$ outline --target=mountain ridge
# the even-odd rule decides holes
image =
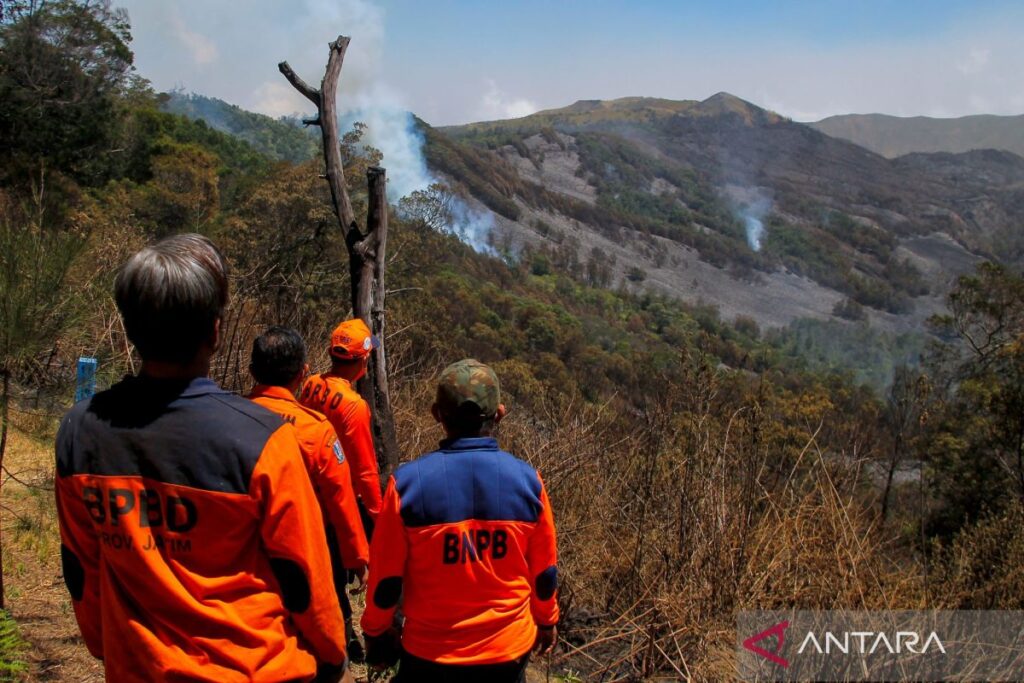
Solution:
[[[692,302],[717,305],[725,318],[748,317],[770,328],[804,317],[829,320],[857,314],[892,332],[920,329],[923,319],[941,310],[941,299],[954,279],[981,257],[994,258],[1023,251],[1004,235],[1024,212],[1019,187],[1024,160],[1009,154],[917,155],[892,161],[851,142],[832,137],[729,94],[720,92],[702,101],[636,97],[608,101],[584,100],[517,119],[434,128],[418,120],[428,167],[479,210],[493,215],[495,248],[506,253],[549,253],[560,266],[590,278],[596,272],[610,287],[647,288]],[[747,233],[752,220],[762,227],[763,249],[755,250]],[[289,125],[264,117],[250,121],[253,126]],[[241,132],[258,141],[263,135]]]
[[[1024,115],[1006,116],[985,114],[951,118],[939,118],[923,116],[899,117],[882,114],[849,114],[830,117],[806,124],[828,135],[848,140],[890,158],[912,153],[962,153],[980,149],[1000,149],[1024,156]]]
[[[522,125],[544,125],[556,120],[566,124],[584,126],[606,122],[665,118],[682,114],[689,115],[710,116],[733,113],[748,119],[760,116],[776,121],[785,120],[782,116],[726,92],[722,91],[702,100],[677,100],[640,96],[633,96],[604,100],[584,99],[563,107],[541,110],[529,115],[513,119],[482,121],[458,125],[437,127],[443,131],[453,131]]]

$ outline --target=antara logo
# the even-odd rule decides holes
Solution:
[[[931,652],[946,654],[946,649],[936,632],[932,631],[927,636],[915,631],[899,631],[892,633],[869,631],[825,631],[819,634],[808,630],[795,654],[848,654],[869,655],[878,653],[899,654],[923,654]],[[786,639],[786,631],[790,626],[790,622],[785,620],[744,640],[742,644],[744,648],[784,668],[789,668],[790,663],[782,654]],[[767,646],[772,644],[774,638],[774,646],[769,650]]]
[[[841,632],[837,634],[827,630],[821,639],[813,632],[809,630],[797,653],[802,654],[809,648],[819,654],[841,653],[846,654],[873,654],[877,652],[886,652],[890,654],[923,654],[933,650],[946,654],[946,649],[934,630],[924,639],[920,633],[912,631],[898,631],[892,635],[888,635],[884,632],[863,631]]]
[[[785,620],[743,641],[743,647],[750,651],[763,657],[785,668],[789,668],[789,662],[780,655],[785,642],[785,631],[790,627],[789,620]],[[756,644],[774,636],[776,639],[774,649],[770,651]]]

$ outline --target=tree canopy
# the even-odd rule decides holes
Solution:
[[[113,9],[109,0],[84,3],[67,0],[54,0],[46,2],[5,2],[0,30],[0,102],[0,147],[4,160],[2,173],[10,180],[27,169],[43,167],[68,175],[83,184],[94,185],[107,180],[111,156],[119,153],[119,119],[120,97],[134,84],[128,20],[124,9]]]

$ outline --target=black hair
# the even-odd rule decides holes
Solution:
[[[257,382],[264,385],[277,386],[286,386],[303,370],[306,360],[306,346],[300,334],[293,329],[274,325],[254,340],[252,349],[250,371]]]
[[[366,360],[367,356],[355,357],[339,357],[329,353],[332,366],[332,368],[339,369],[343,369],[355,367]]]
[[[496,416],[483,417],[480,412],[480,408],[473,401],[466,401],[456,408],[446,405],[439,395],[437,403],[442,424],[452,436],[470,437],[483,436],[489,436],[494,433],[496,425]]]

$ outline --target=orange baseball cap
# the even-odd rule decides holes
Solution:
[[[356,318],[342,322],[332,331],[330,353],[333,357],[341,359],[360,359],[368,355],[371,350],[379,347],[379,341],[371,332],[362,319]]]

